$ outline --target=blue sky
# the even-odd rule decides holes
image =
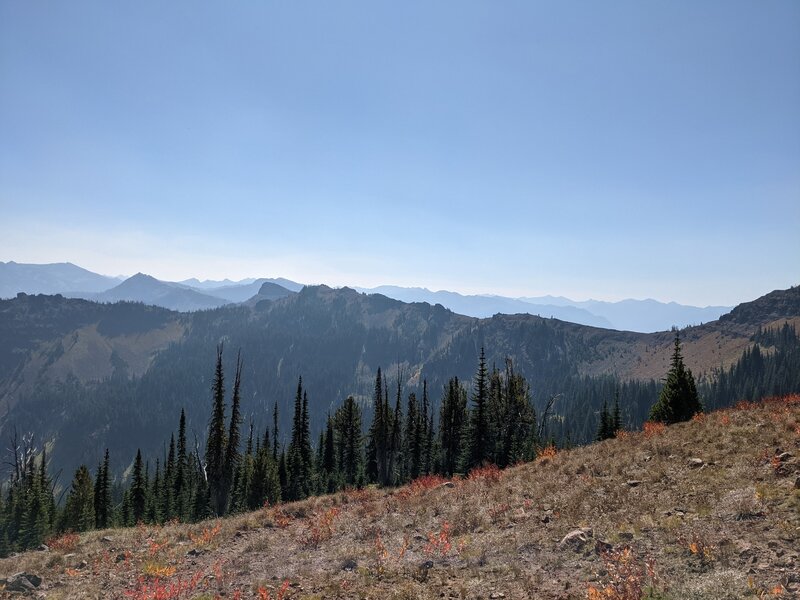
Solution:
[[[562,294],[578,299],[655,298],[697,304],[735,304],[800,280],[800,2],[435,2],[71,3],[0,2],[0,260],[43,262],[71,261],[107,275],[146,272],[164,279],[279,276],[334,285],[394,284],[508,295]]]

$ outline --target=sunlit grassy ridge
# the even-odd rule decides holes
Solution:
[[[566,598],[619,599],[650,597],[666,599],[796,597],[800,592],[800,461],[800,396],[796,395],[698,416],[693,421],[665,428],[655,427],[575,450],[543,454],[535,462],[500,471],[488,466],[459,481],[428,476],[396,490],[364,489],[320,497],[199,524],[111,530],[55,539],[48,551],[30,552],[0,561],[0,576],[6,577],[23,570],[43,577],[39,592],[50,598],[134,598],[142,600],[227,597],[252,598]]]

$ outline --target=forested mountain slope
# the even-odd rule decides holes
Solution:
[[[110,447],[115,468],[126,467],[139,445],[145,452],[154,453],[174,429],[181,407],[202,444],[210,406],[210,383],[217,344],[223,343],[229,373],[239,348],[243,356],[242,410],[260,428],[270,419],[274,402],[279,406],[281,432],[288,433],[291,402],[300,374],[309,393],[312,432],[318,432],[328,414],[350,394],[363,401],[370,397],[377,367],[381,367],[393,386],[399,376],[404,395],[419,388],[426,379],[435,409],[443,386],[451,375],[470,382],[481,347],[485,347],[488,364],[502,366],[507,357],[531,384],[534,403],[539,409],[553,395],[559,395],[551,433],[558,440],[585,441],[593,436],[599,406],[619,389],[625,421],[638,426],[657,393],[657,380],[666,372],[674,333],[643,334],[605,330],[527,315],[497,315],[488,319],[469,318],[426,303],[408,304],[381,296],[319,286],[279,299],[186,314],[130,303],[106,305],[59,297],[23,296],[0,303],[0,401],[4,407],[0,435],[6,437],[12,428],[35,432],[39,439],[54,442],[54,464],[70,469],[81,462],[94,465],[106,447]],[[683,331],[685,363],[698,375],[735,364],[760,330],[800,320],[800,287],[773,293],[739,307],[720,320]]]

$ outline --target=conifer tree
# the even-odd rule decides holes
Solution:
[[[95,527],[94,502],[94,487],[89,470],[85,465],[81,465],[76,471],[65,506],[63,529],[78,532],[87,531]]]
[[[174,434],[171,435],[168,454],[165,462],[163,482],[161,487],[160,508],[163,520],[167,521],[175,517],[175,498],[174,491],[176,471],[176,452]]]
[[[472,400],[473,405],[469,415],[469,424],[467,430],[467,435],[462,462],[462,470],[466,473],[475,467],[479,466],[490,458],[490,441],[488,405],[488,374],[486,365],[484,349],[481,348],[478,370],[475,377]]]
[[[240,391],[242,364],[240,352],[237,357],[233,391],[230,424],[227,439],[227,446],[225,452],[222,493],[219,506],[220,514],[224,514],[227,510],[230,495],[234,485],[234,478],[238,470],[241,454],[239,449],[240,441],[240,428],[242,419],[240,412]]]
[[[130,513],[128,523],[134,525],[144,521],[147,497],[147,481],[140,448],[138,449],[133,468],[132,481],[130,491]]]
[[[338,463],[345,485],[356,485],[362,472],[362,467],[361,412],[353,397],[349,395],[344,403],[336,412],[335,423],[337,443],[339,447],[337,451],[339,458]]]
[[[383,381],[380,367],[377,368],[373,398],[373,420],[369,430],[365,471],[368,481],[380,483],[384,485],[388,484],[388,471],[387,466],[389,434],[387,423],[386,407],[384,401]]]
[[[191,499],[189,463],[187,450],[185,410],[182,408],[180,417],[177,448],[176,469],[174,484],[175,512],[179,520],[183,521],[187,521],[190,516]]]
[[[405,449],[404,447],[405,467],[404,472],[406,480],[413,480],[420,476],[420,468],[422,456],[422,437],[420,434],[420,416],[418,410],[416,394],[411,392],[408,397],[404,435]]]
[[[273,454],[273,458],[277,463],[279,452],[279,440],[278,417],[278,404],[276,399],[274,404],[273,411],[273,448],[272,450]]]
[[[95,483],[94,500],[95,522],[95,527],[99,529],[103,529],[111,526],[112,514],[113,509],[112,504],[109,468],[110,470],[109,450],[106,449],[103,462],[98,466],[98,474]]]
[[[615,395],[615,399],[613,411],[612,416],[613,437],[616,437],[617,433],[622,430],[622,420],[620,407],[619,400],[619,390],[616,390]]]
[[[288,478],[287,499],[292,500],[299,500],[307,497],[313,488],[310,437],[308,417],[308,402],[307,395],[302,386],[302,377],[300,377],[296,394],[293,422],[292,436],[287,457]]]
[[[612,431],[613,427],[613,422],[611,414],[609,412],[607,403],[604,399],[600,413],[597,432],[595,437],[596,441],[602,441],[613,437]]]
[[[448,382],[440,408],[439,427],[439,434],[441,457],[441,472],[446,476],[452,476],[458,468],[460,458],[462,454],[462,439],[464,439],[464,428],[467,417],[467,393],[459,381],[457,377],[453,377]]]
[[[211,508],[214,514],[219,516],[224,513],[226,501],[225,478],[225,457],[227,444],[225,426],[224,376],[222,360],[223,348],[220,344],[217,348],[217,355],[214,381],[212,385],[213,402],[206,446],[205,462],[206,476],[210,494]]]
[[[675,334],[674,348],[670,368],[658,400],[652,407],[650,413],[650,419],[668,424],[689,420],[696,414],[702,411],[694,379],[690,369],[685,368],[681,354],[679,333],[676,329]]]
[[[404,465],[402,431],[403,417],[401,401],[402,388],[401,387],[401,377],[398,369],[398,376],[395,405],[394,413],[392,418],[388,466],[389,476],[394,484],[404,481],[403,467]]]

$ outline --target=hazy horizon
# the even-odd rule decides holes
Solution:
[[[752,1],[650,4],[628,1],[571,5],[513,2],[499,6],[477,2],[290,4],[211,7],[182,2],[113,6],[93,1],[54,5],[0,3],[0,256],[25,263],[70,262],[105,275],[144,272],[164,280],[276,277],[341,286],[392,285],[514,297],[552,295],[580,299],[650,298],[697,306],[731,306],[798,283],[800,255],[800,3]]]

